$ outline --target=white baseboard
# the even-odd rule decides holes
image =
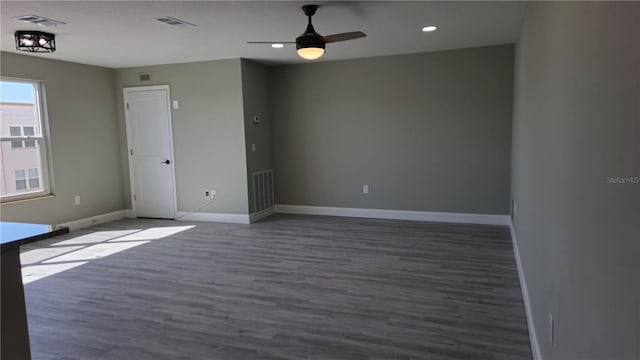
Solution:
[[[211,222],[227,223],[246,224],[250,224],[250,216],[242,214],[214,213],[192,212],[193,213],[182,212],[178,212],[176,220],[181,221]]]
[[[88,227],[95,225],[118,220],[125,218],[130,218],[134,217],[132,209],[125,209],[107,213],[85,218],[71,221],[59,224],[59,226],[67,226],[72,231]]]
[[[531,348],[533,357],[533,360],[543,360],[538,341],[535,329],[532,311],[527,288],[525,276],[521,261],[513,223],[510,220],[509,224],[514,253],[521,289],[526,315]]]
[[[250,214],[250,223],[253,223],[272,215],[276,212],[276,209],[274,205],[273,207],[263,210],[259,212]]]
[[[354,217],[405,220],[462,223],[497,225],[502,225],[506,226],[510,224],[510,219],[508,215],[495,215],[454,213],[413,211],[351,208],[288,205],[276,205],[274,210],[279,213],[317,215]]]

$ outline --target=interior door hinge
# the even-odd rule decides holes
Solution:
[[[129,110],[129,103],[126,103],[126,109]]]
[[[133,156],[133,149],[130,149],[130,155]]]
[[[136,200],[136,196],[134,193],[133,198],[133,200],[136,201],[137,199]]]

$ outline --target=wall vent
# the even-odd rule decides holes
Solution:
[[[142,81],[150,81],[151,79],[151,72],[146,72],[148,73],[140,73],[139,76],[139,80]]]
[[[48,27],[67,24],[66,23],[59,21],[43,17],[36,15],[26,15],[22,16],[14,17],[13,19],[33,24],[36,24],[40,26],[44,26]]]
[[[253,184],[254,214],[274,207],[274,192],[273,169],[253,173]]]
[[[197,25],[172,17],[168,16],[164,16],[164,17],[153,18],[157,21],[168,25],[182,27],[194,27]]]

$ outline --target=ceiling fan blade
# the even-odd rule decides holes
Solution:
[[[366,35],[366,34],[360,31],[356,31],[354,32],[350,32],[335,34],[324,36],[323,37],[323,41],[324,39],[325,43],[329,43],[350,40],[359,38],[367,36]]]
[[[287,41],[248,41],[245,43],[250,44],[272,44],[276,43],[285,44],[295,44],[295,42]]]

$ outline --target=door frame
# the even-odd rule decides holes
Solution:
[[[127,157],[129,165],[130,195],[132,210],[134,217],[137,217],[135,194],[137,191],[135,183],[136,165],[132,155],[133,145],[131,126],[131,121],[128,109],[129,94],[135,92],[162,90],[166,91],[166,99],[169,127],[169,151],[171,159],[170,170],[173,188],[172,186],[173,193],[171,194],[173,202],[172,212],[173,214],[172,218],[175,219],[177,214],[177,199],[176,184],[175,165],[173,127],[170,91],[170,85],[157,85],[155,86],[123,87],[125,120],[127,144]]]

